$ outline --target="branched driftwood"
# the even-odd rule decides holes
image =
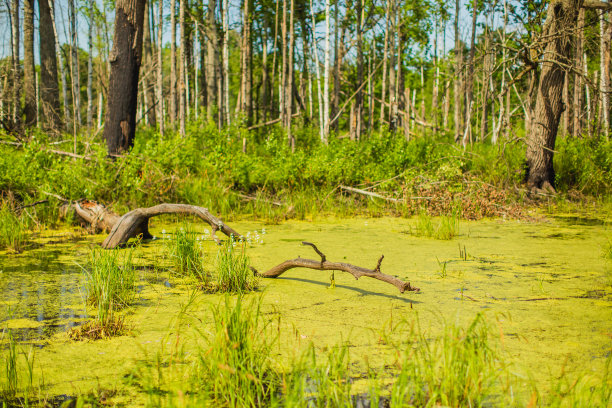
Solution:
[[[152,217],[164,214],[193,214],[209,224],[212,230],[212,237],[215,241],[220,242],[215,233],[219,231],[228,236],[240,237],[239,233],[211,214],[206,208],[184,204],[172,204],[166,203],[147,208],[138,208],[120,216],[111,211],[98,202],[82,200],[73,202],[66,202],[62,208],[63,212],[73,211],[82,225],[87,226],[94,232],[108,232],[109,234],[102,244],[103,249],[111,249],[126,244],[130,239],[140,236],[144,239],[153,238],[148,229],[148,221]]]
[[[218,242],[219,241],[215,234],[218,230],[228,236],[240,237],[239,233],[211,214],[206,208],[184,204],[169,204],[165,203],[159,205],[147,208],[138,208],[127,213],[117,220],[108,236],[102,244],[103,249],[111,249],[123,245],[131,238],[141,235],[144,239],[148,239],[152,237],[148,230],[148,221],[152,217],[164,214],[191,214],[196,216],[206,222],[211,226],[213,239]]]
[[[373,278],[394,285],[403,293],[407,290],[410,291],[419,291],[419,288],[413,287],[409,282],[405,282],[393,276],[382,273],[380,268],[384,255],[379,258],[376,269],[369,269],[346,263],[333,262],[327,261],[325,255],[313,244],[309,242],[302,242],[303,245],[311,246],[321,258],[321,260],[315,260],[299,258],[285,261],[269,270],[263,273],[259,273],[252,268],[259,276],[266,278],[275,278],[281,275],[285,272],[291,269],[300,267],[318,270],[334,270],[348,272],[357,279],[363,276]]]

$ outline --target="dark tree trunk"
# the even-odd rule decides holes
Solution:
[[[41,76],[40,94],[42,105],[42,116],[45,122],[45,128],[49,130],[57,131],[61,130],[60,107],[57,67],[57,57],[55,51],[55,37],[51,15],[51,10],[49,4],[49,0],[38,0],[40,17],[39,22],[40,66]]]
[[[24,20],[23,24],[24,40],[24,89],[25,103],[24,107],[25,119],[25,127],[32,127],[36,125],[36,85],[34,59],[34,0],[24,0]]]
[[[139,71],[142,59],[142,52],[144,13],[146,0],[118,0],[116,4],[115,31],[112,49],[109,58],[111,65],[111,70],[109,82],[107,113],[104,134],[109,154],[116,154],[133,146],[135,132]]]
[[[549,38],[544,51],[542,67],[537,93],[536,104],[527,144],[526,159],[527,168],[526,179],[529,190],[536,193],[541,190],[554,192],[555,175],[553,167],[553,152],[561,115],[566,107],[563,98],[564,81],[566,73],[563,66],[571,65],[571,50],[573,33],[577,23],[578,11],[582,5],[583,0],[552,0],[548,7],[547,16],[543,29],[542,38]]]

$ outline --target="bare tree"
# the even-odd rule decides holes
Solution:
[[[38,0],[40,18],[39,19],[39,42],[40,64],[40,78],[41,82],[40,91],[40,98],[42,102],[42,110],[45,126],[43,128],[54,131],[59,131],[61,128],[61,122],[59,114],[60,106],[57,69],[57,59],[55,51],[55,33],[53,27],[53,21],[51,17],[51,9],[49,3],[50,0]]]
[[[24,107],[25,119],[25,127],[31,127],[35,126],[37,121],[36,96],[36,80],[34,60],[34,0],[24,0],[24,20],[23,24],[24,40],[24,89],[25,103]]]

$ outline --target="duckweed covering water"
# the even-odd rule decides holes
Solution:
[[[558,376],[585,373],[601,380],[611,348],[612,318],[612,262],[601,255],[611,231],[607,224],[585,225],[562,219],[538,222],[502,221],[460,222],[455,239],[442,241],[405,233],[415,228],[416,219],[379,218],[286,223],[272,226],[242,222],[232,224],[240,232],[266,229],[265,238],[248,243],[247,253],[255,269],[265,270],[287,259],[300,257],[317,259],[311,248],[299,245],[300,241],[315,242],[328,259],[373,268],[381,254],[385,255],[381,270],[407,280],[421,288],[421,293],[398,294],[396,288],[376,280],[335,273],[335,288],[330,288],[330,272],[294,269],[275,279],[260,279],[258,292],[245,297],[262,296],[261,317],[273,321],[277,340],[270,353],[270,364],[279,372],[289,372],[309,349],[322,360],[340,344],[347,349],[346,373],[351,376],[351,394],[380,392],[389,396],[397,375],[402,373],[400,346],[413,338],[421,338],[412,347],[441,338],[453,328],[468,327],[480,312],[496,335],[488,340],[498,351],[499,363],[512,375],[514,388],[505,388],[520,406],[534,399],[542,405],[561,388]],[[104,240],[101,235],[70,242],[73,233],[67,231],[46,233],[36,240],[41,246],[19,255],[0,254],[1,315],[3,327],[11,327],[18,341],[38,344],[33,384],[45,383],[39,394],[50,397],[85,394],[120,404],[145,405],[153,394],[163,397],[154,401],[180,405],[180,384],[191,377],[191,361],[204,344],[201,331],[215,332],[212,310],[225,301],[225,295],[194,292],[185,280],[170,273],[171,265],[162,243],[153,239],[134,251],[141,287],[137,302],[126,318],[133,329],[131,335],[95,341],[72,342],[66,334],[67,327],[82,323],[93,310],[86,308],[83,276],[75,263],[85,258],[92,244]],[[155,235],[181,227],[177,224],[160,221],[151,229]],[[201,244],[212,260],[218,247],[208,239]],[[279,385],[280,392],[294,390],[288,376]],[[419,336],[411,336],[406,328],[419,321]],[[205,239],[205,226],[193,223],[193,229]],[[368,373],[378,373],[374,382]],[[313,389],[307,382],[304,389]]]

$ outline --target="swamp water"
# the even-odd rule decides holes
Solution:
[[[603,248],[612,237],[612,229],[605,223],[566,217],[537,222],[490,220],[460,223],[459,234],[449,242],[414,236],[415,219],[363,218],[309,222],[292,221],[277,225],[243,222],[230,223],[240,233],[258,230],[261,238],[247,247],[252,266],[262,271],[294,257],[319,259],[311,248],[300,245],[301,241],[314,242],[329,260],[373,268],[383,253],[382,272],[396,275],[422,290],[400,294],[394,286],[367,277],[356,280],[345,272],[335,272],[335,288],[330,288],[330,272],[301,269],[292,269],[277,279],[260,279],[258,292],[246,298],[261,297],[263,316],[275,321],[279,339],[273,356],[281,366],[312,343],[319,354],[342,342],[348,345],[352,366],[387,367],[397,360],[393,350],[386,346],[383,333],[400,321],[417,322],[429,339],[439,337],[444,325],[468,326],[481,311],[497,335],[496,342],[512,372],[526,383],[535,383],[543,394],[561,373],[590,372],[601,376],[612,346],[612,261],[602,257]],[[211,307],[221,304],[225,295],[197,293],[168,272],[167,248],[162,239],[144,243],[133,252],[141,278],[137,303],[124,313],[132,331],[130,335],[95,341],[73,341],[65,332],[95,313],[85,305],[85,280],[81,265],[85,266],[91,249],[105,238],[101,235],[80,237],[72,230],[44,232],[35,238],[33,246],[21,254],[0,253],[0,317],[3,330],[9,328],[24,349],[30,344],[35,347],[34,384],[42,384],[42,394],[51,397],[92,393],[118,404],[139,405],[146,401],[142,386],[134,386],[128,379],[142,367],[160,365],[160,355],[179,353],[188,357],[199,343],[194,327],[209,334],[213,327]],[[157,218],[152,221],[152,233],[159,237],[173,233],[182,223]],[[218,247],[209,240],[201,242],[212,265]],[[204,237],[205,226],[192,220],[192,228]],[[401,341],[402,331],[390,333]]]

